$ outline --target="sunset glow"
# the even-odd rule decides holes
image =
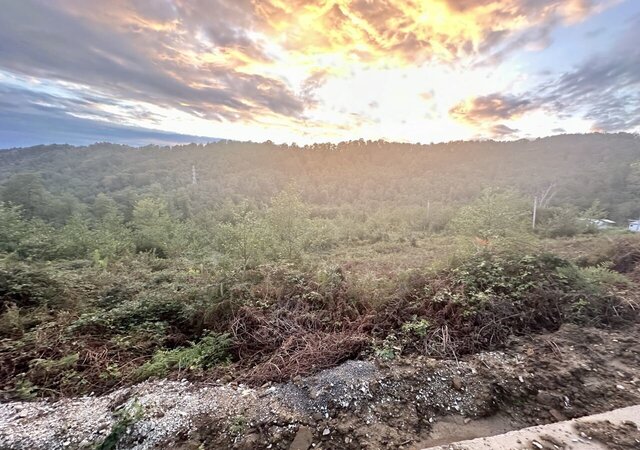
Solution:
[[[190,135],[231,139],[303,143],[364,138],[422,142],[483,138],[522,138],[566,132],[611,131],[637,131],[640,106],[638,42],[640,38],[640,4],[634,1],[596,0],[407,0],[114,0],[102,6],[82,0],[29,0],[4,2],[0,23],[0,87],[2,97],[3,134],[15,129],[15,117],[62,120],[71,123],[76,119]],[[20,133],[14,131],[2,146],[22,142]]]

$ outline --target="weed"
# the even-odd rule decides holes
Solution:
[[[110,432],[104,440],[96,446],[95,450],[115,450],[117,447],[119,442],[129,429],[143,417],[143,408],[136,399],[132,404],[117,411],[113,415],[116,420]]]
[[[247,426],[247,418],[242,415],[237,415],[232,418],[231,423],[229,427],[229,431],[232,435],[239,436],[245,433]]]
[[[229,357],[228,352],[230,343],[228,334],[220,334],[210,333],[197,343],[185,348],[179,348],[171,350],[161,350],[155,353],[150,361],[147,362],[138,369],[136,375],[139,380],[143,380],[152,377],[161,377],[165,376],[172,370],[188,370],[207,369],[217,364],[227,362]]]
[[[398,344],[398,339],[394,334],[390,334],[383,340],[382,344],[378,347],[374,348],[374,352],[375,356],[381,359],[386,360],[391,360],[400,354],[402,348]]]
[[[18,398],[24,401],[33,400],[37,395],[37,388],[32,382],[28,380],[23,378],[19,378],[15,384],[14,392]]]
[[[419,338],[423,338],[427,335],[427,331],[429,330],[432,325],[430,321],[426,319],[420,319],[414,318],[412,321],[404,323],[401,328],[402,331],[407,334],[413,335]]]

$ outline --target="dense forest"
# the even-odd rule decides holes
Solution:
[[[442,357],[500,347],[510,335],[557,328],[564,322],[608,326],[631,320],[636,312],[626,293],[632,292],[634,263],[640,258],[640,240],[626,232],[626,220],[640,215],[640,138],[631,134],[587,134],[508,142],[457,142],[427,145],[356,141],[303,147],[222,141],[206,145],[134,148],[110,144],[76,147],[59,145],[0,151],[0,384],[5,399],[103,392],[155,376],[226,377],[257,384],[307,374],[355,357],[393,358],[396,353],[422,351]],[[589,219],[617,220],[619,227],[602,233]],[[538,207],[536,228],[531,227],[534,198]]]
[[[469,201],[486,187],[507,187],[532,197],[552,184],[557,192],[552,203],[587,208],[596,198],[616,221],[638,216],[640,206],[636,202],[640,187],[640,138],[631,134],[589,134],[560,136],[511,142],[456,142],[428,145],[389,143],[382,141],[355,141],[336,144],[317,144],[305,147],[223,141],[212,144],[133,148],[109,144],[97,144],[87,147],[56,145],[4,151],[0,153],[0,182],[4,183],[3,201],[22,205],[29,213],[59,224],[74,212],[96,214],[91,208],[100,193],[114,199],[125,218],[130,219],[135,202],[145,197],[163,198],[176,217],[188,218],[226,203],[248,200],[258,206],[264,204],[290,184],[294,184],[306,202],[320,215],[333,215],[355,211],[368,215],[384,207],[425,208],[430,202],[434,212],[443,207],[454,207]],[[192,185],[192,166],[196,169],[197,185]],[[29,190],[22,190],[21,183],[33,183]],[[18,197],[21,190],[31,195],[29,199]]]

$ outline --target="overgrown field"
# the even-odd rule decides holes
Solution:
[[[555,330],[564,322],[615,328],[635,320],[637,307],[636,263],[640,260],[640,237],[625,231],[627,217],[637,217],[640,180],[640,142],[635,135],[593,135],[514,143],[459,143],[425,146],[363,141],[305,148],[244,143],[220,143],[207,146],[134,149],[104,144],[83,148],[58,146],[8,151],[0,154],[0,382],[3,400],[99,393],[153,377],[237,379],[254,385],[311,373],[351,358],[391,359],[406,353],[451,358],[504,345],[509,336]],[[612,217],[624,226],[600,231],[594,220]],[[537,204],[535,230],[532,221],[533,197]],[[190,178],[192,165],[199,170],[196,182]]]
[[[637,299],[633,261],[640,257],[640,239],[633,237],[608,238],[590,261],[580,258],[574,262],[546,253],[523,253],[506,249],[468,253],[433,268],[398,269],[395,273],[380,274],[312,261],[299,264],[271,264],[249,269],[226,269],[216,264],[196,264],[187,259],[167,260],[146,253],[121,260],[105,268],[86,261],[46,263],[17,261],[7,256],[0,271],[0,298],[2,302],[0,379],[4,399],[98,393],[152,377],[233,378],[252,383],[287,379],[335,365],[348,358],[367,357],[391,359],[401,354],[420,354],[456,358],[478,350],[499,348],[509,336],[556,329],[565,322],[608,327],[623,325],[636,318]]]

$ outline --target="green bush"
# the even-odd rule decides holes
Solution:
[[[62,286],[43,271],[36,269],[31,269],[19,267],[7,269],[0,269],[0,311],[4,311],[10,304],[14,304],[19,308],[31,308],[40,306],[59,305],[64,301],[62,297],[63,291]]]
[[[151,377],[161,377],[166,376],[171,370],[188,370],[207,369],[217,364],[227,362],[229,358],[230,337],[226,334],[209,333],[198,342],[188,347],[169,350],[161,350],[155,353],[150,361],[147,362],[137,370],[136,376],[140,381]]]

